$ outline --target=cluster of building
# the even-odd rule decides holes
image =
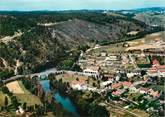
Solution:
[[[71,86],[73,89],[82,90],[86,90],[95,91],[99,93],[105,92],[112,91],[112,93],[111,93],[113,97],[119,97],[119,99],[124,99],[127,101],[131,101],[134,103],[139,103],[129,99],[127,96],[134,94],[139,94],[144,95],[144,98],[148,98],[146,99],[150,100],[158,99],[162,94],[162,90],[148,86],[144,86],[151,82],[151,84],[156,83],[149,80],[153,79],[156,77],[160,77],[161,79],[165,77],[165,65],[161,65],[157,59],[155,59],[151,61],[146,53],[150,51],[155,49],[154,47],[150,49],[151,45],[147,45],[148,47],[144,46],[146,45],[142,45],[138,48],[141,52],[145,53],[143,57],[142,54],[130,53],[121,53],[123,54],[115,53],[111,53],[111,54],[106,51],[100,51],[100,53],[94,53],[85,56],[79,59],[78,63],[83,70],[82,74],[89,77],[90,78],[92,77],[100,81],[99,83],[99,87],[89,86],[88,82],[80,80],[76,81],[72,81]],[[140,64],[149,65],[152,63],[151,67],[148,68],[148,66],[143,68],[138,66]],[[128,49],[133,49],[133,52],[137,50],[136,46],[135,48],[130,48]],[[161,48],[157,46],[156,51],[163,49]],[[145,70],[145,75],[141,72]],[[161,43],[160,46],[164,47]],[[145,58],[143,59],[138,59],[140,58]],[[102,78],[107,78],[106,80]],[[162,51],[159,53],[162,54]],[[147,60],[149,61],[145,61],[145,59]],[[127,95],[125,98],[125,94]]]
[[[155,60],[152,61],[152,67],[150,67],[147,71],[148,75],[152,77],[158,76],[159,77],[165,77],[165,65],[160,65],[159,61],[155,59]]]
[[[88,84],[86,80],[78,79],[80,80],[73,80],[70,85],[73,89],[78,90],[80,90],[85,91],[86,90],[91,91],[95,91],[98,89],[96,87],[92,87],[89,85]]]

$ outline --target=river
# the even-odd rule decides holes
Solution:
[[[69,98],[70,97],[65,97],[61,96],[59,92],[58,92],[56,93],[55,93],[53,97],[54,97],[55,101],[59,103],[63,106],[63,108],[69,112],[73,113],[74,115],[78,116],[78,114],[76,110],[76,108],[72,102]],[[45,92],[50,92],[51,90],[50,91],[50,86],[49,82],[51,81],[48,80],[44,80],[40,81],[40,83],[42,86]]]

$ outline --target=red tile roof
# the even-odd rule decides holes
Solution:
[[[121,91],[117,90],[118,91],[113,91],[112,93],[113,95],[117,95],[117,96],[121,94]]]
[[[122,86],[122,83],[114,83],[113,85],[112,83],[112,88],[118,88]]]
[[[157,73],[158,71],[161,72],[165,72],[165,65],[163,65],[157,64],[157,65],[150,68],[148,70],[149,73]],[[156,63],[156,62],[155,61],[155,63]]]
[[[165,65],[161,65],[156,67],[159,69],[165,69]]]
[[[122,82],[123,87],[124,86],[128,86],[127,87],[131,86],[132,83],[130,82],[124,81],[126,82]]]
[[[159,72],[165,72],[165,68],[164,70],[159,70]]]
[[[141,87],[139,90],[147,92],[151,89],[147,88]]]
[[[153,65],[160,65],[159,61],[156,59],[155,58],[152,62]]]

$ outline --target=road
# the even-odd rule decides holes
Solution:
[[[58,74],[62,73],[66,72],[64,73],[74,74],[83,75],[83,72],[68,71],[66,70],[57,70],[56,68],[52,68],[38,73],[23,75],[18,75],[5,79],[7,80],[2,80],[3,83],[7,83],[15,80],[21,79],[23,77],[28,77],[31,76],[29,77],[39,76],[37,77],[43,76],[47,76],[52,73]]]
[[[129,54],[128,55],[132,63],[133,64],[135,69],[138,68],[136,62],[132,56],[133,55]]]
[[[31,76],[30,77],[37,76],[41,77],[39,76],[47,76],[52,73],[61,73],[64,71],[59,71],[55,68],[51,68],[53,69],[49,69],[39,73],[30,74],[26,75],[18,75],[5,79],[7,80],[2,80],[3,83],[7,83],[15,80],[21,79],[23,77],[27,77]]]

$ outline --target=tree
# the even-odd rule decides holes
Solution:
[[[96,87],[96,83],[91,84],[94,86],[92,87]]]
[[[17,107],[21,104],[19,104],[17,98],[14,96],[12,96],[11,98],[12,106],[13,104],[14,108],[19,108]]]
[[[79,78],[77,76],[76,81],[79,81]]]
[[[141,76],[142,76],[146,75],[146,71],[142,70],[141,72]]]
[[[81,67],[77,64],[74,64],[72,68],[73,71],[76,71],[81,72],[82,71]]]
[[[27,107],[27,103],[25,101],[23,104],[23,108],[25,111]]]
[[[5,102],[4,100],[5,109],[7,109],[8,103],[8,98],[9,97],[5,96]]]
[[[10,93],[9,92],[8,88],[5,86],[2,87],[2,92],[6,94]]]
[[[96,105],[96,104],[92,106],[90,112],[89,111],[90,117],[109,117],[109,113],[104,106]]]

